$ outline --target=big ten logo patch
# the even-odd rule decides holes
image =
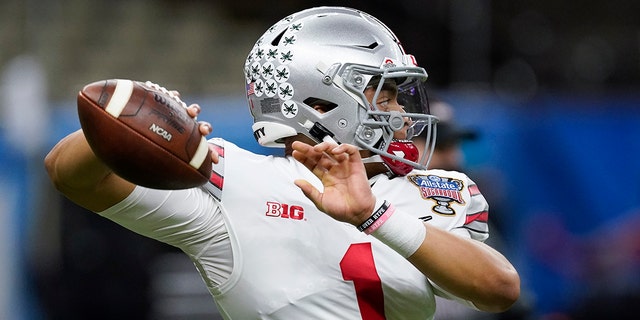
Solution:
[[[273,217],[278,217],[287,219],[300,220],[304,220],[304,208],[300,206],[294,205],[290,205],[277,202],[269,201],[266,203],[267,207],[266,216]]]

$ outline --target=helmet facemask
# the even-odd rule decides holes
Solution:
[[[381,157],[381,159],[394,174],[405,175],[414,168],[425,169],[431,157],[431,153],[420,156],[411,139],[426,129],[428,134],[425,150],[433,150],[435,139],[435,124],[438,118],[429,115],[428,100],[425,85],[427,75],[424,69],[414,66],[396,66],[391,59],[387,59],[387,63],[380,68],[374,68],[354,65],[348,68],[344,78],[349,80],[341,82],[346,89],[357,95],[361,105],[362,119],[355,136],[355,144]],[[384,105],[391,101],[395,110],[386,109]],[[412,56],[404,56],[408,59],[412,60]],[[373,97],[370,90],[375,90]],[[367,83],[366,87],[360,84]]]

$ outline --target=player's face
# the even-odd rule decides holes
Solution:
[[[397,88],[393,85],[389,85],[385,83],[376,100],[375,104],[379,111],[387,112],[394,111],[405,113],[404,107],[400,105],[397,99]],[[412,123],[411,118],[405,117],[404,125],[402,129],[395,132],[393,137],[396,139],[402,140],[407,138],[407,131]],[[375,94],[376,88],[374,87],[367,87],[364,92],[365,95],[369,102],[373,103],[373,99]]]

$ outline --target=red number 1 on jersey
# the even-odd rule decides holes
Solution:
[[[343,258],[340,264],[344,280],[349,280],[353,281],[359,308],[363,320],[380,320],[385,319],[384,306],[384,300],[381,282],[376,269],[372,254],[371,243],[359,243],[350,245]]]

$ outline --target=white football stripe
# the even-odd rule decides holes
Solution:
[[[191,166],[197,169],[201,166],[206,159],[206,157],[208,154],[208,143],[207,141],[203,136],[193,157],[189,163]]]
[[[133,91],[133,81],[129,80],[117,80],[117,84],[112,97],[109,102],[105,108],[106,113],[107,112],[116,118],[118,118],[129,100]]]

